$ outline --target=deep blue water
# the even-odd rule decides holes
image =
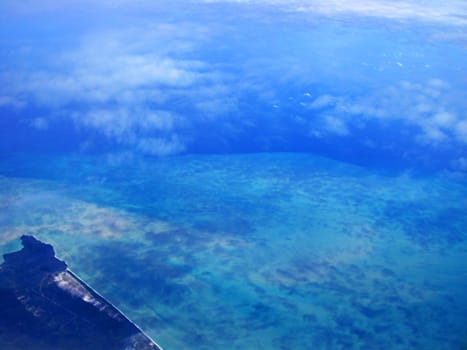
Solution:
[[[41,9],[32,3],[21,8],[12,4],[3,4],[0,71],[1,153],[23,151],[96,153],[122,150],[153,155],[188,153],[308,152],[358,164],[385,168],[465,171],[467,134],[465,74],[466,68],[464,5],[454,2],[441,5],[409,3],[408,8],[399,14],[399,2],[388,8],[375,6],[380,15],[359,11],[353,17],[338,7],[320,4],[315,11],[297,12],[287,6],[276,6],[178,1],[174,3],[123,5],[111,8],[94,4],[95,15],[89,15],[90,8],[76,4],[70,8],[56,4]],[[332,7],[323,14],[318,9]]]
[[[467,83],[467,7],[463,1],[347,1],[298,0],[232,1],[127,1],[21,2],[7,0],[0,2],[0,252],[16,250],[21,234],[32,234],[54,245],[61,259],[167,349],[464,349],[467,345]]]

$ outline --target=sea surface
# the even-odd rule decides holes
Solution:
[[[464,176],[449,172],[424,174],[409,172],[390,172],[357,166],[305,153],[273,153],[214,155],[188,155],[159,158],[120,153],[95,156],[14,154],[0,158],[0,252],[5,253],[19,248],[18,237],[28,233],[54,245],[57,255],[68,263],[70,268],[121,310],[167,350],[174,349],[391,349],[445,350],[467,349],[467,184]]]

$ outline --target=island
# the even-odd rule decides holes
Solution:
[[[44,243],[31,236],[23,235],[21,239],[23,248],[19,251],[4,255],[4,261],[0,268],[0,349],[7,350],[84,350],[114,349],[137,350],[163,350],[155,342],[113,305],[101,296],[71,271],[65,263],[56,257],[52,245]]]

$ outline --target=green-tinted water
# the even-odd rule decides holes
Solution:
[[[159,159],[138,159],[119,156],[95,157],[54,157],[40,158],[16,157],[0,163],[0,232],[3,252],[17,249],[16,238],[27,232],[55,245],[58,255],[67,261],[71,268],[117,306],[167,349],[460,349],[467,344],[467,185],[452,175],[413,176],[409,174],[389,175],[304,154],[257,154],[220,156],[188,156]]]

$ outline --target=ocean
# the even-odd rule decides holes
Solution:
[[[117,153],[100,155],[40,155],[16,154],[0,160],[0,245],[2,253],[17,250],[21,234],[29,234],[54,245],[57,255],[68,263],[70,268],[121,310],[166,349],[462,349],[467,343],[465,316],[467,308],[467,272],[465,260],[467,249],[467,184],[456,173],[416,174],[409,172],[389,172],[350,164],[306,153],[268,153],[209,155],[184,155],[159,158]]]

